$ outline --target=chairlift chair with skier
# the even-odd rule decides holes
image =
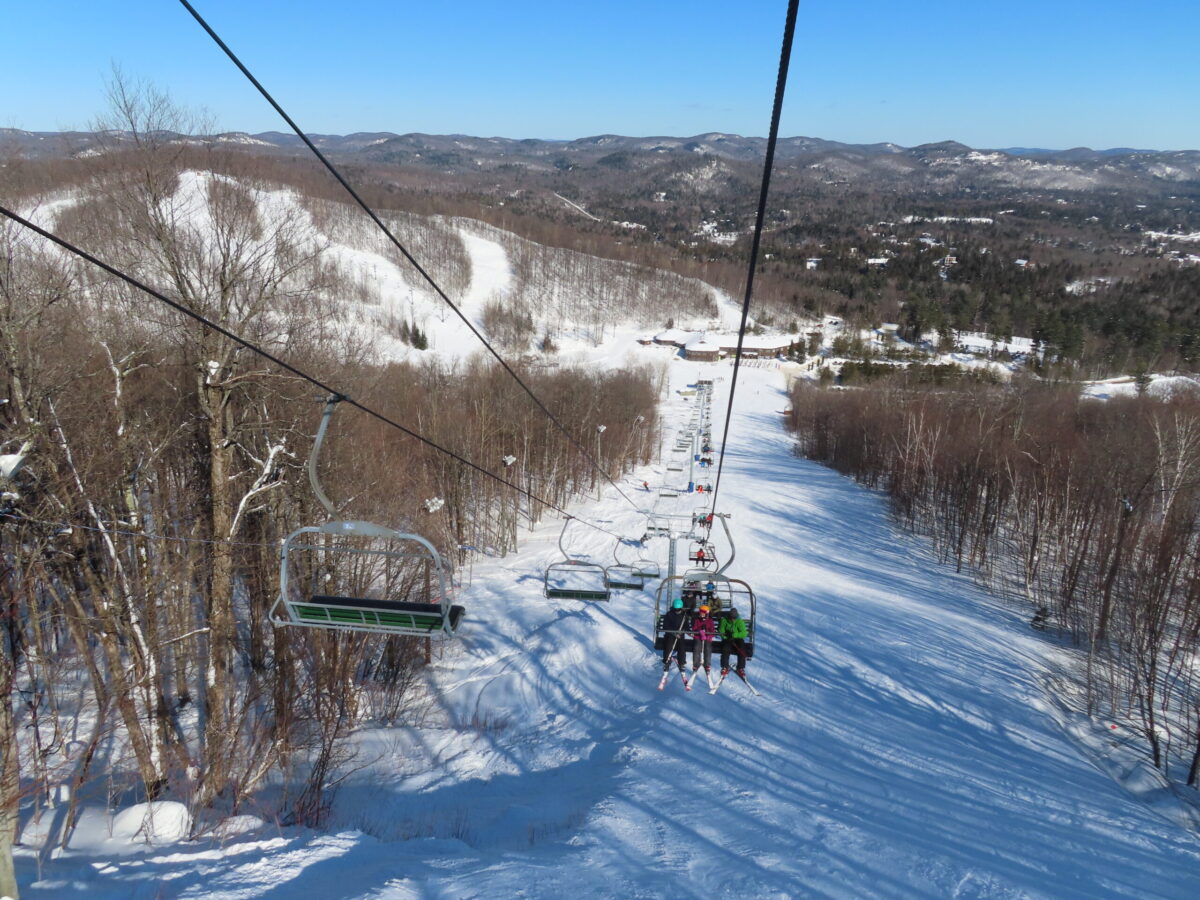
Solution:
[[[757,622],[757,598],[751,586],[743,580],[729,577],[725,573],[735,558],[736,548],[727,523],[728,515],[720,514],[715,517],[720,520],[728,541],[730,553],[726,563],[714,572],[703,568],[686,569],[683,574],[664,579],[655,593],[654,628],[655,650],[662,651],[668,638],[662,627],[662,617],[675,599],[683,599],[686,591],[697,606],[701,604],[709,606],[712,616],[719,621],[730,616],[732,610],[737,609],[740,617],[746,621],[747,635],[743,642],[747,660],[753,657]],[[725,650],[723,639],[717,641],[714,652]],[[685,649],[691,651],[691,639],[687,638]]]

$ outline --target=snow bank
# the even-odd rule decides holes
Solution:
[[[1143,386],[1139,386],[1137,379],[1132,376],[1122,376],[1103,380],[1083,382],[1081,396],[1086,399],[1105,400],[1121,397],[1127,398],[1136,397],[1143,388],[1148,395],[1160,399],[1168,399],[1173,396],[1188,394],[1195,395],[1200,393],[1200,379],[1189,376],[1152,374],[1147,376]]]

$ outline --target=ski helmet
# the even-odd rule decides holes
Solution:
[[[710,612],[710,607],[706,605],[701,605],[698,610],[703,613],[707,613]]]
[[[731,608],[729,612],[730,618],[735,618],[735,619],[739,617],[739,611],[735,608]]]
[[[681,598],[677,598],[673,601],[672,608],[675,609],[683,609],[683,602]]]

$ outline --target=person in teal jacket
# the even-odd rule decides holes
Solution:
[[[736,671],[739,676],[744,676],[747,657],[745,642],[748,636],[748,623],[740,617],[736,608],[731,608],[719,624],[719,634],[722,640],[721,663],[722,675],[727,675],[729,670],[729,660],[731,652],[736,654],[738,661]]]
[[[684,672],[686,657],[685,642],[691,631],[690,615],[681,598],[677,598],[672,602],[672,607],[662,618],[661,626],[663,633],[663,668],[664,674],[669,668],[671,656],[674,655],[680,672]]]

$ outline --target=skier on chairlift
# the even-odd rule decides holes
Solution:
[[[710,614],[710,607],[706,605],[701,605],[697,616],[692,622],[693,648],[693,670],[697,673],[702,666],[711,683],[711,669],[712,643],[716,636],[717,626],[715,621]]]
[[[719,634],[722,639],[721,666],[721,673],[723,677],[729,673],[729,658],[731,652],[737,655],[737,664],[736,673],[741,677],[745,678],[745,667],[747,659],[745,641],[748,636],[748,626],[745,620],[741,619],[736,608],[731,608],[721,621],[719,627]]]
[[[672,608],[663,616],[662,627],[664,633],[663,654],[663,670],[665,674],[669,668],[671,656],[674,654],[680,673],[684,673],[686,656],[684,640],[688,626],[688,617],[682,598],[676,598],[672,604]]]

